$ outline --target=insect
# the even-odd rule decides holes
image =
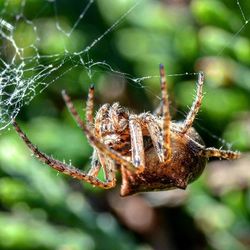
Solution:
[[[241,155],[237,152],[212,148],[206,148],[203,141],[192,125],[201,105],[202,99],[202,89],[204,81],[204,75],[201,71],[198,76],[196,95],[190,110],[184,121],[178,122],[172,122],[169,110],[169,106],[165,73],[163,65],[160,65],[161,103],[161,115],[155,115],[149,112],[142,113],[138,115],[131,113],[125,108],[120,106],[119,103],[109,104],[105,104],[101,106],[94,119],[93,113],[94,105],[94,87],[90,86],[86,107],[86,123],[82,121],[73,104],[69,96],[63,91],[62,96],[70,112],[94,149],[91,163],[91,167],[88,172],[84,172],[70,165],[64,163],[49,156],[42,152],[35,146],[32,143],[14,120],[13,124],[17,132],[35,156],[42,162],[48,165],[52,168],[58,171],[71,176],[76,179],[83,180],[95,186],[106,189],[113,188],[116,184],[116,171],[120,170],[122,179],[121,192],[121,196],[125,196],[140,192],[148,191],[165,190],[176,188],[186,189],[187,185],[199,177],[204,169],[208,158],[213,157],[228,159],[236,159]],[[101,169],[104,171],[104,180],[98,179],[98,174]]]

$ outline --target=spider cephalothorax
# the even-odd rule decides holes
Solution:
[[[97,138],[101,138],[101,141],[110,148],[117,151],[123,155],[127,155],[130,148],[130,138],[129,121],[128,123],[129,115],[129,111],[121,106],[117,102],[112,105],[105,104],[99,109],[96,115],[94,123],[91,125],[94,132],[94,134]]]
[[[139,192],[161,190],[166,190],[176,188],[185,189],[188,184],[198,178],[205,167],[208,157],[215,157],[227,159],[235,159],[239,157],[239,153],[231,151],[222,150],[214,148],[206,148],[201,138],[192,126],[195,117],[201,105],[202,97],[202,89],[204,81],[204,77],[203,73],[199,73],[198,77],[196,97],[186,118],[183,122],[171,122],[168,99],[165,74],[163,66],[161,64],[160,72],[162,100],[161,105],[161,115],[155,115],[148,112],[137,115],[129,112],[128,110],[122,107],[117,102],[112,105],[106,104],[99,109],[94,120],[93,114],[94,100],[94,86],[89,89],[86,112],[86,125],[81,119],[65,91],[62,94],[69,110],[75,119],[79,127],[83,130],[94,149],[92,157],[91,167],[88,173],[83,172],[76,168],[54,159],[50,157],[36,148],[22,131],[14,120],[13,125],[20,136],[38,159],[56,170],[78,179],[86,181],[94,185],[103,188],[113,188],[116,184],[116,179],[115,174],[116,170],[120,170],[122,175],[122,180],[121,195],[124,196]],[[105,174],[105,180],[100,180],[97,175],[102,167]]]

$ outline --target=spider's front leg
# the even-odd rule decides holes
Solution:
[[[64,163],[49,156],[42,152],[34,145],[32,143],[18,125],[14,119],[13,124],[13,125],[16,130],[18,134],[25,143],[29,148],[34,155],[42,162],[46,164],[52,168],[58,171],[77,179],[86,181],[87,182],[98,187],[107,189],[115,186],[115,182],[112,180],[102,181],[97,178],[94,176],[89,175],[70,165]]]

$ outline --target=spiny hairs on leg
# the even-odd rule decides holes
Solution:
[[[66,92],[67,91],[62,91],[62,95],[65,102],[70,112],[78,125],[86,135],[92,145],[101,151],[116,162],[122,165],[128,169],[135,172],[136,168],[127,159],[120,154],[114,150],[113,150],[106,145],[101,142],[97,139],[95,137],[89,129],[81,119],[74,106],[71,100],[71,99]]]
[[[87,182],[105,189],[111,188],[116,184],[112,181],[108,181],[104,182],[98,179],[94,176],[90,176],[76,168],[70,165],[64,163],[49,156],[42,152],[35,146],[32,143],[18,125],[15,120],[12,123],[15,129],[21,138],[29,148],[34,155],[42,162],[46,164],[52,168],[58,171],[77,179],[86,181]]]
[[[94,119],[93,115],[94,105],[94,85],[92,84],[89,89],[87,101],[86,106],[86,120],[87,124],[89,127],[93,125]]]
[[[195,100],[194,100],[191,108],[184,122],[181,133],[185,134],[188,130],[189,129],[191,128],[195,118],[200,108],[203,96],[202,94],[202,90],[204,82],[205,77],[203,72],[199,72],[198,77],[197,87]],[[225,159],[236,159],[240,157],[240,153],[239,152],[235,152],[228,150],[224,150],[213,148],[204,148],[200,153],[200,155],[205,157],[208,158],[213,157]]]
[[[202,94],[202,90],[204,82],[204,79],[205,77],[203,72],[199,72],[198,77],[196,95],[195,100],[194,100],[191,108],[184,122],[181,133],[184,134],[188,131],[188,129],[192,127],[194,120],[200,108],[203,96]]]
[[[171,118],[169,109],[169,105],[167,89],[166,75],[165,72],[164,67],[161,63],[160,65],[160,81],[161,85],[162,101],[162,118],[163,122],[162,127],[162,138],[163,148],[163,158],[165,163],[169,161],[171,159],[171,155],[170,138],[170,126]]]
[[[131,146],[132,162],[135,167],[136,167],[138,173],[139,172],[143,172],[143,171],[145,168],[145,156],[143,140],[143,136],[140,120],[137,115],[130,115],[129,120],[129,127],[131,135]]]
[[[212,148],[207,148],[203,149],[200,153],[200,155],[205,157],[208,158],[213,157],[225,159],[236,159],[240,157],[242,155],[238,152],[234,152],[229,150],[223,150],[214,148],[210,147]]]

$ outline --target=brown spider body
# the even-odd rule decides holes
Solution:
[[[145,125],[141,124],[145,154],[145,168],[143,172],[139,174],[126,169],[125,167],[116,166],[117,170],[121,168],[122,180],[121,195],[125,196],[140,192],[172,189],[177,188],[185,189],[187,185],[199,177],[204,169],[206,164],[207,159],[204,157],[198,154],[201,149],[200,145],[204,146],[204,142],[195,130],[192,128],[184,135],[180,133],[182,126],[180,123],[171,123],[170,128],[171,133],[170,137],[172,152],[171,160],[167,163],[160,162],[159,158],[150,138],[150,134]],[[103,143],[112,149],[120,153],[124,156],[131,158],[131,140],[128,120],[130,116],[129,111],[118,104],[120,103],[114,103],[113,105],[105,104],[98,110],[95,119],[95,123],[93,127],[96,137],[101,138]],[[147,113],[142,113],[139,117],[143,122],[149,114]],[[157,118],[157,123],[161,124],[161,117]]]
[[[170,145],[172,149],[172,155],[170,161],[167,163],[161,163],[155,150],[152,146],[146,150],[145,159],[146,163],[144,171],[140,174],[132,173],[125,168],[122,168],[122,180],[121,195],[124,196],[130,195],[139,192],[152,191],[167,190],[176,188],[185,189],[187,185],[195,180],[200,176],[204,169],[208,158],[198,155],[201,149],[200,145],[204,146],[203,140],[193,128],[184,136],[177,131],[176,128],[182,127],[178,124],[173,123],[171,127],[176,127],[171,130],[171,141]]]
[[[201,138],[192,126],[194,119],[200,108],[202,99],[202,89],[204,81],[204,74],[199,72],[197,86],[196,97],[188,114],[184,121],[180,123],[171,122],[169,108],[165,74],[163,66],[161,64],[160,72],[162,100],[161,105],[161,115],[155,115],[148,112],[137,115],[131,113],[117,103],[111,105],[107,104],[103,105],[98,111],[95,118],[93,117],[94,101],[94,90],[93,85],[89,90],[86,111],[86,125],[81,119],[68,95],[64,91],[62,94],[68,108],[75,119],[79,127],[83,130],[94,149],[92,157],[91,166],[90,170],[86,173],[72,166],[56,160],[42,152],[35,146],[31,142],[23,132],[15,121],[12,122],[19,135],[38,159],[58,171],[102,188],[113,188],[116,184],[116,171],[121,170],[122,179],[121,196],[129,195],[140,192],[172,189],[177,188],[185,189],[189,183],[193,181],[199,177],[204,169],[208,158],[213,157],[228,159],[236,159],[241,155],[237,152],[222,150],[214,148],[206,148]],[[98,173],[102,168],[104,172],[104,180],[98,179]]]

